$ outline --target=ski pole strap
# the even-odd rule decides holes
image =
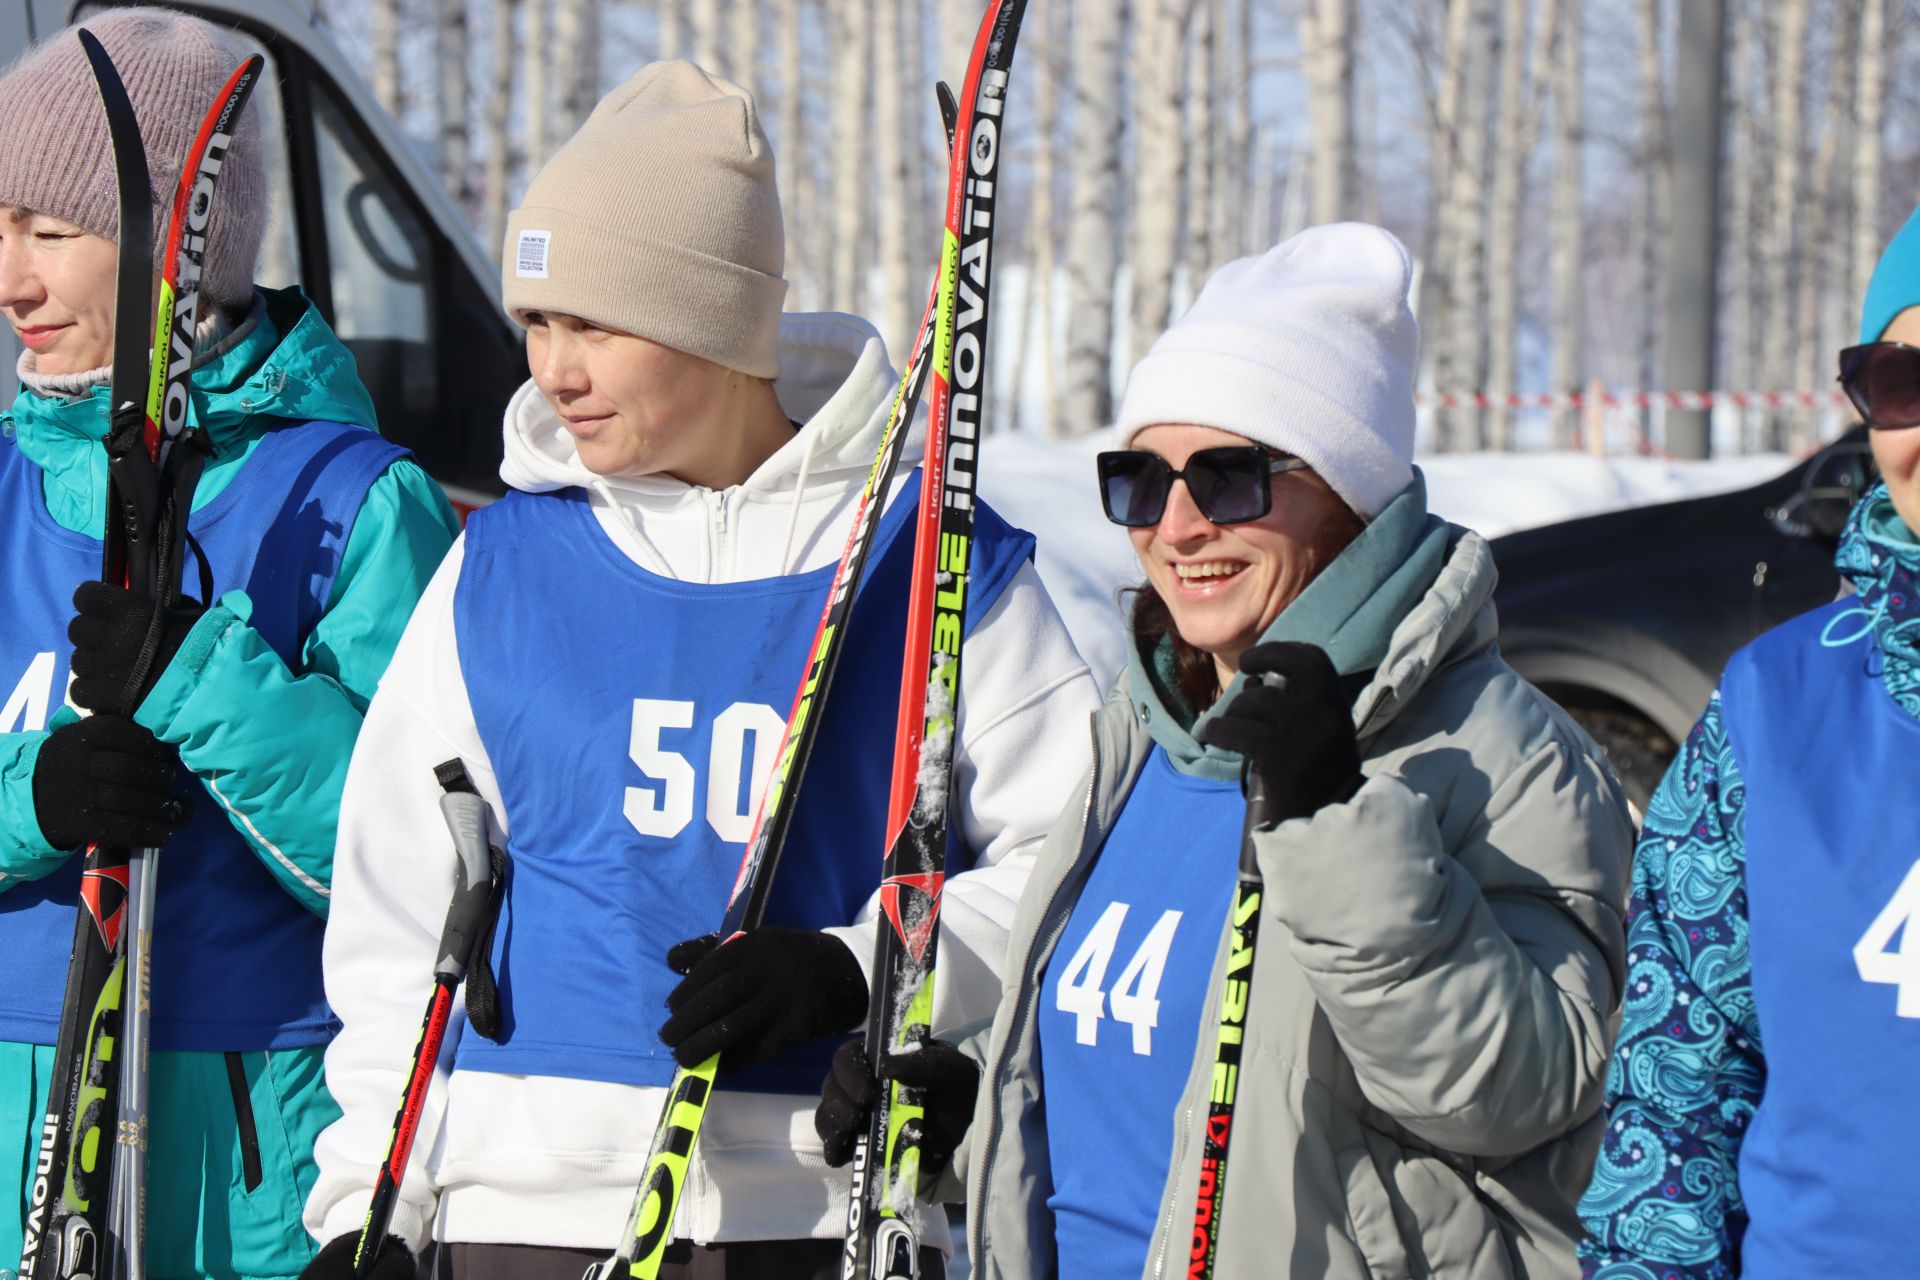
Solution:
[[[487,839],[487,811],[461,759],[455,758],[435,767],[435,775],[443,790],[441,807],[457,852],[455,891],[443,930],[435,972],[466,983],[466,1009],[472,1030],[489,1039],[498,1041],[502,1019],[498,986],[490,960],[507,879],[508,865],[505,853]]]

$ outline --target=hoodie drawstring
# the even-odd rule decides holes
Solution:
[[[613,509],[633,536],[636,547],[652,562],[645,567],[661,576],[675,581],[678,577],[653,542],[645,535],[639,524],[603,478],[595,475],[588,482],[588,487]]]
[[[1832,649],[1847,647],[1871,635],[1880,619],[1886,615],[1886,602],[1883,597],[1870,608],[1857,606],[1843,611],[1832,617],[1822,630],[1820,641],[1822,647]],[[1833,633],[1836,626],[1856,617],[1863,617],[1867,620],[1859,630],[1842,638],[1834,638]]]
[[[806,485],[814,459],[816,447],[821,433],[817,430],[807,434],[807,439],[798,473],[782,552],[778,562],[783,576],[796,572],[791,557]]]

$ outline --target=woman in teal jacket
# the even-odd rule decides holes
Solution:
[[[0,311],[24,344],[20,394],[0,429],[0,951],[9,957],[0,993],[0,1194],[25,1209],[48,1084],[84,844],[167,845],[154,937],[147,1272],[152,1276],[295,1277],[313,1252],[299,1212],[312,1183],[312,1139],[338,1113],[323,1085],[321,1055],[336,1026],[322,992],[319,962],[340,790],[363,713],[412,608],[458,528],[441,492],[402,449],[381,440],[351,356],[299,291],[259,291],[249,283],[265,216],[257,121],[243,117],[221,179],[203,274],[192,409],[214,446],[189,519],[188,592],[210,579],[213,594],[167,614],[159,658],[130,718],[71,709],[113,704],[155,607],[144,594],[95,583],[105,518],[107,405],[115,251],[112,170],[96,98],[72,30],[54,35],[0,79]],[[136,8],[90,20],[130,87],[158,192],[169,191],[200,112],[240,59],[213,28],[176,14]],[[20,1256],[20,1215],[0,1210],[0,1268]]]

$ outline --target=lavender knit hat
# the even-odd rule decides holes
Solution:
[[[0,204],[46,213],[117,243],[117,198],[109,137],[89,65],[73,28],[66,28],[28,49],[0,78]],[[242,59],[215,26],[159,8],[129,8],[98,14],[82,23],[102,42],[126,84],[148,152],[156,270],[164,253],[169,203],[183,162],[208,107]],[[242,309],[249,299],[266,213],[258,114],[250,105],[239,123],[222,170],[203,267],[202,288],[215,305],[230,311]]]

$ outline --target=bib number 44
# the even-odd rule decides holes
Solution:
[[[1110,1003],[1114,1018],[1130,1026],[1133,1053],[1150,1057],[1159,1008],[1157,994],[1182,914],[1176,910],[1164,911],[1121,972],[1109,994],[1102,987],[1130,907],[1125,902],[1111,902],[1065,966],[1056,982],[1055,1009],[1076,1018],[1075,1038],[1078,1045],[1097,1046],[1099,1026]]]
[[[643,835],[664,839],[676,838],[693,820],[702,780],[685,752],[688,746],[685,735],[700,721],[694,701],[634,699],[632,711],[629,756],[650,784],[625,787],[623,811],[630,824]],[[713,830],[725,841],[744,844],[751,834],[752,823],[768,781],[785,724],[778,712],[766,704],[734,702],[712,720],[705,749],[704,817]],[[743,770],[750,788],[742,804]],[[750,766],[748,762],[748,740],[752,741]]]

